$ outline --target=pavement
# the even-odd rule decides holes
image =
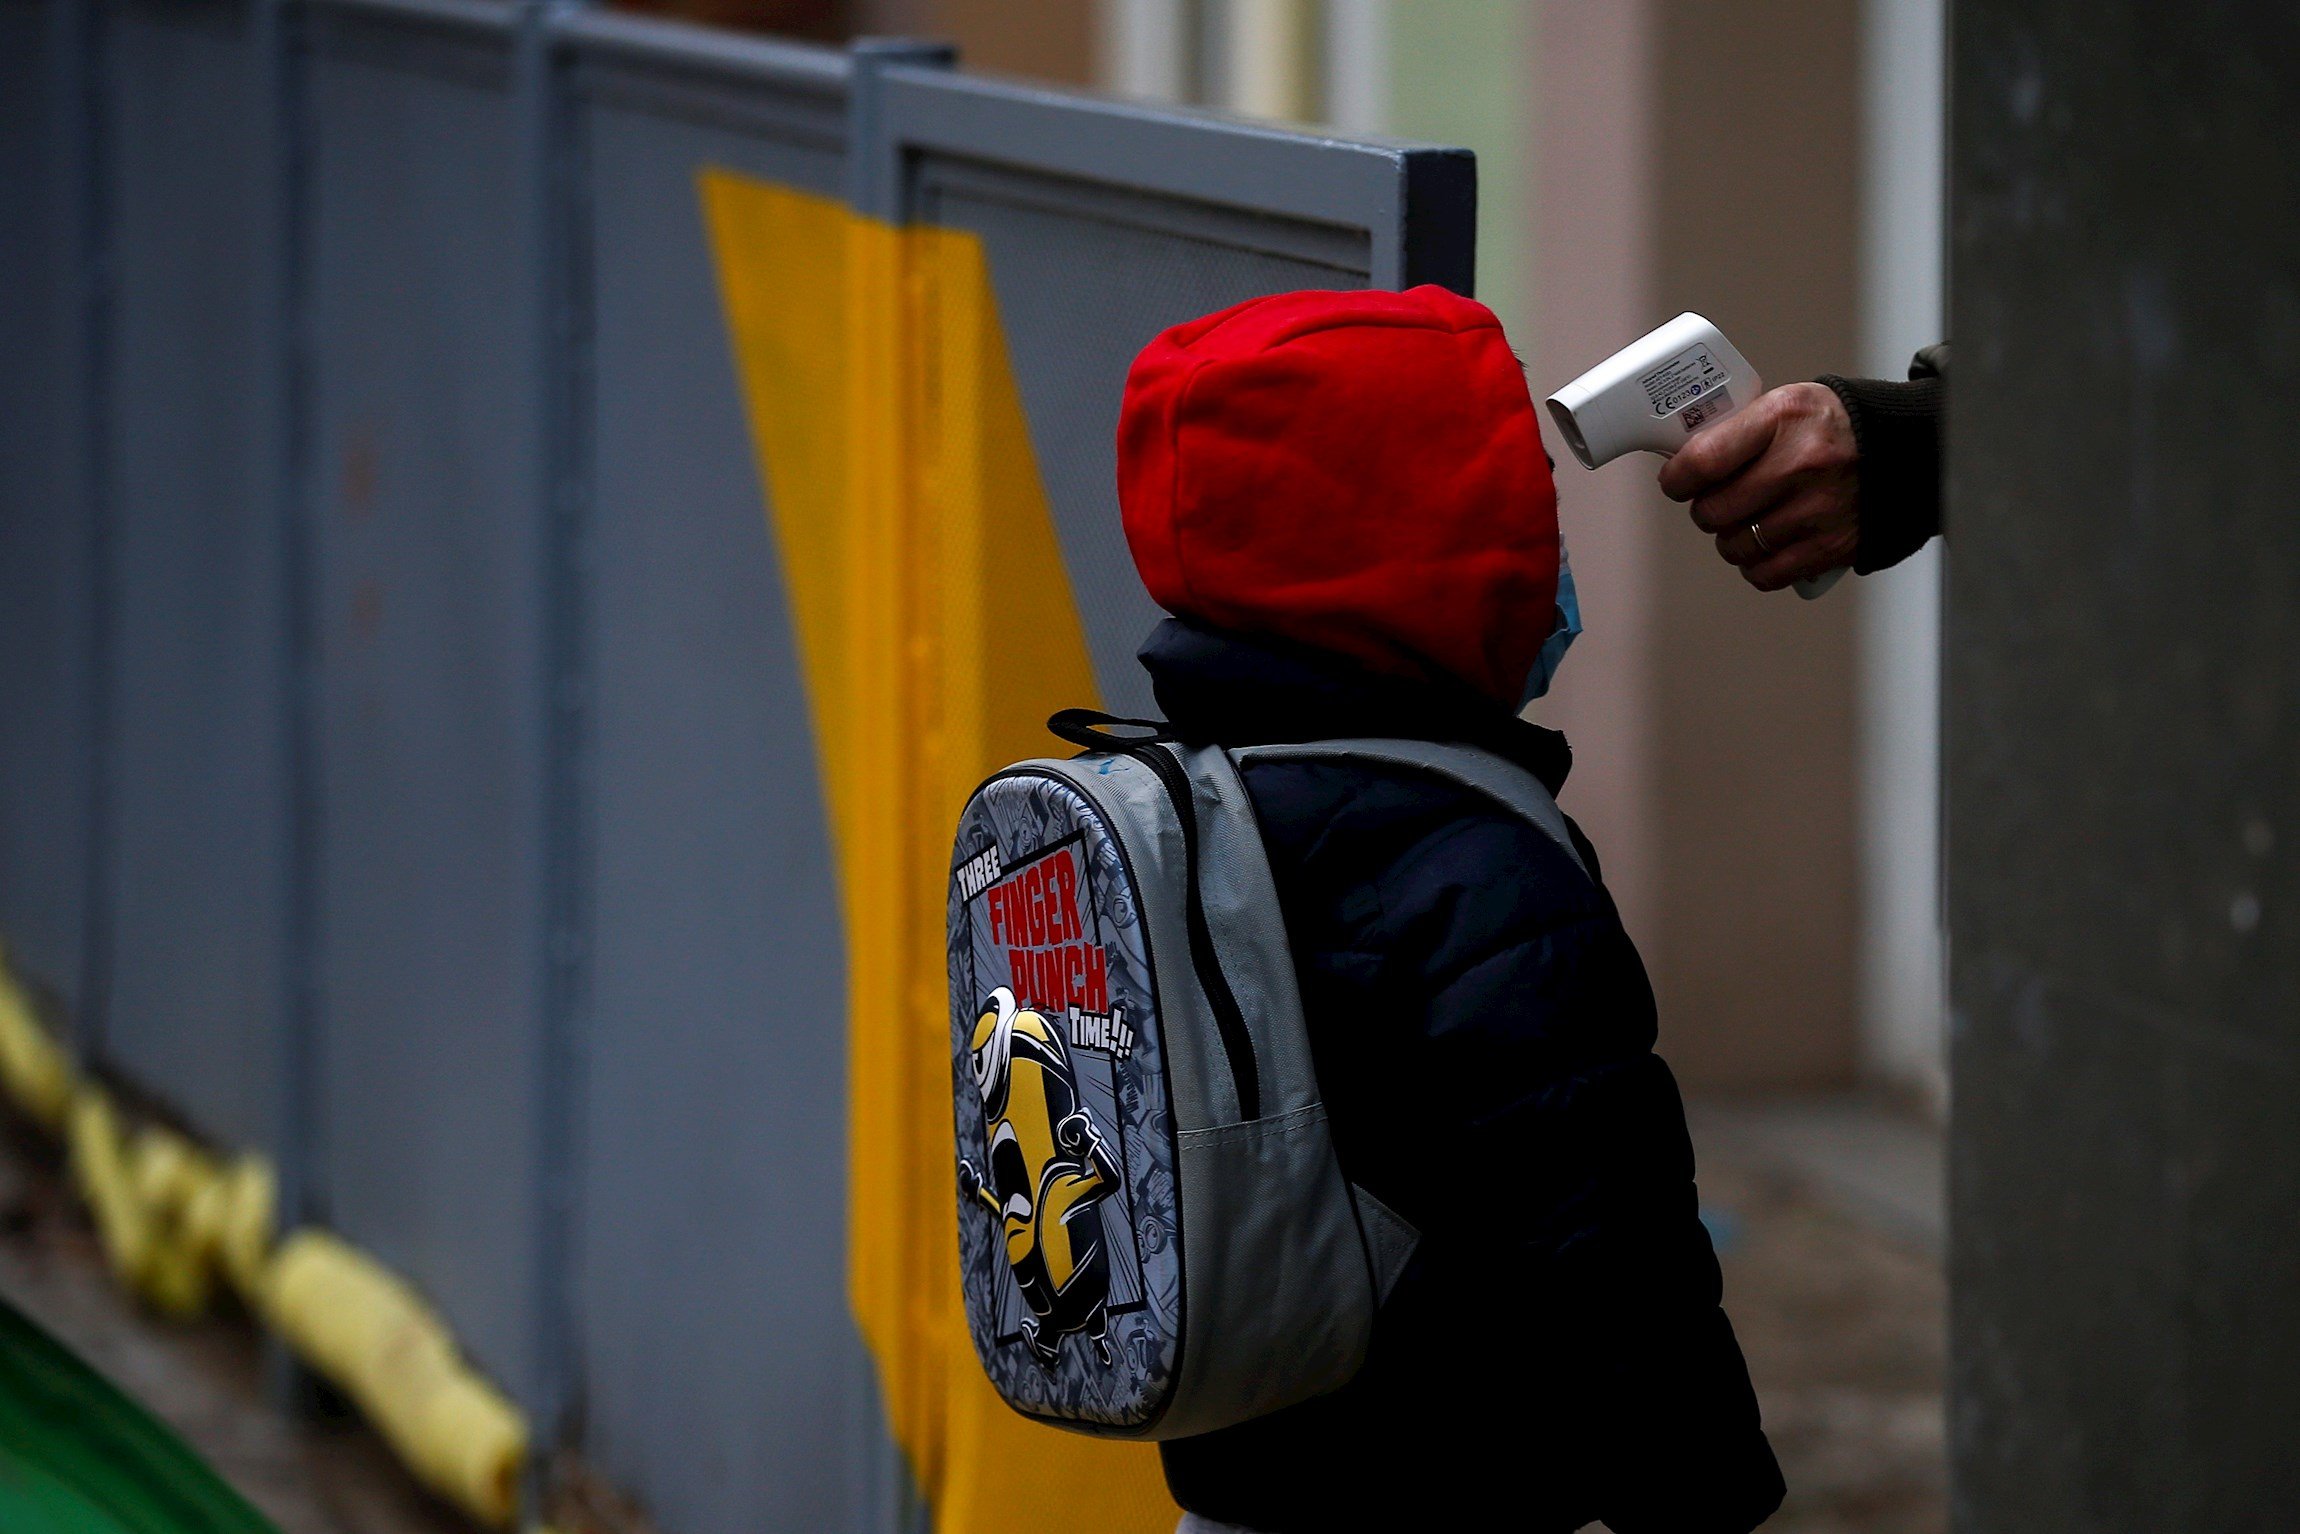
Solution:
[[[1946,1529],[1943,1403],[1944,1325],[1942,1157],[1938,1131],[1859,1098],[1764,1103],[1696,1102],[1690,1110],[1704,1209],[1725,1273],[1726,1304],[1749,1361],[1765,1420],[1792,1490],[1764,1534],[1941,1534]],[[53,1151],[0,1125],[0,1292],[172,1424],[287,1534],[472,1534],[459,1515],[421,1490],[364,1426],[343,1410],[285,1412],[274,1381],[285,1374],[244,1315],[173,1325],[138,1310],[109,1280],[88,1222],[64,1188]],[[555,1522],[571,1534],[635,1534],[648,1528],[642,1514],[574,1466],[562,1468]]]
[[[67,1191],[53,1150],[26,1137],[17,1124],[0,1122],[0,1294],[168,1423],[286,1534],[473,1534],[458,1514],[422,1490],[364,1425],[341,1409],[294,1414],[280,1410],[269,1382],[279,1370],[248,1316],[225,1314],[189,1323],[164,1322],[139,1309],[111,1280],[87,1217]]]
[[[1744,1348],[1767,1428],[1791,1490],[1784,1508],[1765,1526],[1766,1534],[1942,1534],[1947,1529],[1944,1389],[1946,1289],[1942,1266],[1946,1183],[1939,1130],[1864,1099],[1846,1097],[1770,1103],[1696,1102],[1690,1112],[1703,1207],[1724,1271],[1726,1308]]]
[[[1799,1181],[1823,1203],[1877,1231],[1939,1259],[1945,1251],[1946,1189],[1942,1136],[1937,1126],[1863,1097],[1848,1095],[1760,1102],[1695,1102],[1688,1114],[1699,1154],[1734,1165],[1765,1167]]]

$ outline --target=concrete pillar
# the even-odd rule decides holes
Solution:
[[[1226,0],[1213,18],[1221,32],[1219,43],[1225,58],[1223,107],[1249,116],[1288,121],[1304,120],[1314,114],[1316,89],[1311,42],[1311,10],[1304,0]]]
[[[1952,12],[1950,554],[1945,675],[1954,1115],[1951,1127],[1954,1522],[1962,1534],[2111,1534],[2300,1529],[2300,772],[2300,531],[2290,469],[2300,365],[2300,166],[2289,139],[2300,104],[2300,16],[2280,0],[2200,6],[2104,6],[2073,0],[1958,0]]]
[[[1190,100],[1192,85],[1192,45],[1188,0],[1097,0],[1095,7],[1095,84],[1103,90],[1143,99],[1174,103]]]

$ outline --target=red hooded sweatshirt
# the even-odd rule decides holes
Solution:
[[[1560,553],[1555,490],[1525,379],[1493,313],[1481,304],[1432,285],[1404,291],[1305,291],[1258,298],[1164,331],[1136,359],[1127,382],[1117,441],[1119,497],[1132,555],[1152,597],[1171,613],[1217,629],[1270,636],[1346,655],[1380,673],[1453,678],[1514,710],[1554,619]]]

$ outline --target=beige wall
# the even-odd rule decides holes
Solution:
[[[1093,0],[850,0],[855,35],[900,35],[938,38],[957,43],[964,66],[987,72],[1015,74],[1083,88],[1094,80],[1095,10]]]
[[[1658,669],[1662,842],[1673,853],[1660,916],[1668,941],[1663,1002],[1685,1025],[1672,1038],[1675,1062],[1692,1078],[1725,1085],[1849,1081],[1856,1063],[1856,900],[1853,663],[1855,584],[1818,603],[1748,589],[1689,531],[1664,543],[1658,603],[1669,660]],[[1707,313],[1778,382],[1856,366],[1859,17],[1851,0],[1678,0],[1664,8],[1661,72],[1667,131],[1660,147],[1660,274],[1667,302]]]
[[[1524,349],[1536,395],[1546,393],[1657,322],[1655,239],[1658,216],[1654,161],[1657,28],[1651,6],[1638,0],[1602,5],[1545,0],[1532,35],[1530,138],[1520,172],[1532,177],[1530,295],[1521,307],[1534,318]],[[1664,530],[1646,459],[1626,459],[1588,475],[1555,440],[1561,516],[1587,626],[1534,718],[1564,730],[1575,745],[1576,764],[1562,801],[1590,833],[1628,925],[1653,961],[1658,933],[1661,878],[1654,720],[1655,563]],[[1480,175],[1507,173],[1488,161]]]
[[[1665,1052],[1688,1083],[1710,1087],[1781,1088],[1846,1083],[1854,1072],[1855,921],[1852,623],[1857,585],[1815,603],[1749,591],[1651,485],[1652,460],[1590,474],[1562,467],[1565,526],[1592,625],[1541,716],[1573,735],[1578,766],[1563,799],[1595,837],[1661,996]],[[1851,367],[1855,359],[1858,37],[1856,0],[1544,0],[1534,40],[1534,379],[1546,389],[1672,313],[1693,308],[1716,320],[1773,383]]]

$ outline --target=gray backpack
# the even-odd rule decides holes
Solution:
[[[1136,723],[1071,709],[1049,723],[1085,755],[1019,763],[983,783],[960,816],[947,903],[962,1289],[972,1338],[988,1375],[1007,1403],[1030,1417],[1089,1434],[1154,1439],[1192,1436],[1260,1416],[1344,1385],[1363,1362],[1376,1310],[1414,1250],[1417,1232],[1339,1170],[1315,1076],[1294,968],[1265,850],[1238,769],[1249,761],[1314,758],[1401,765],[1439,775],[1498,800],[1579,858],[1552,797],[1533,774],[1487,751],[1411,740],[1339,740],[1227,750],[1174,744],[1159,732],[1120,738],[1096,727]]]

